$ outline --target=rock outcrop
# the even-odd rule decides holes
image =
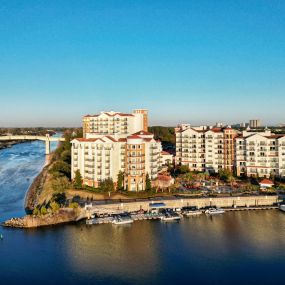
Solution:
[[[50,213],[45,215],[39,216],[31,215],[27,215],[21,218],[13,218],[5,222],[4,222],[3,226],[18,228],[33,228],[45,226],[55,225],[64,223],[73,222],[80,220],[82,218],[84,218],[84,214],[81,209],[62,208],[55,213]]]

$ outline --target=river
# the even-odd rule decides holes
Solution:
[[[283,273],[285,266],[285,214],[276,210],[264,211],[233,212],[213,217],[202,216],[184,219],[178,223],[162,223],[158,221],[150,221],[136,222],[132,225],[118,226],[108,224],[88,227],[83,224],[76,224],[28,230],[0,228],[4,238],[0,243],[0,284],[147,284],[283,284]],[[11,148],[0,151],[0,220],[2,221],[13,216],[20,216],[24,214],[23,204],[26,191],[33,178],[37,175],[45,163],[44,145],[41,141],[16,145]]]

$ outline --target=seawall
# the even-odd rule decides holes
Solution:
[[[149,210],[152,203],[165,203],[166,207],[173,208],[180,208],[184,206],[197,206],[198,208],[202,208],[211,206],[215,206],[224,208],[247,207],[272,206],[279,202],[278,196],[250,196],[246,197],[230,197],[208,198],[186,198],[155,200],[150,200],[134,202],[129,202],[125,201],[121,203],[107,204],[96,205],[94,202],[91,212],[106,213],[120,211],[126,211],[128,212],[137,211],[141,209],[145,210]]]

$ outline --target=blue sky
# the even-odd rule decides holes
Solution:
[[[0,126],[66,126],[81,125],[81,115],[107,110],[115,110],[127,112],[139,107],[148,108],[150,112],[150,124],[155,125],[175,125],[181,122],[188,122],[194,124],[211,124],[217,121],[229,123],[247,121],[252,118],[261,118],[264,124],[274,124],[284,122],[285,88],[285,0],[185,0],[118,0],[114,1],[78,0],[0,0]]]

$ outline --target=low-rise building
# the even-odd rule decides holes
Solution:
[[[173,162],[173,155],[166,151],[161,151],[160,156],[161,160],[160,163],[162,166],[166,166],[172,164]]]

